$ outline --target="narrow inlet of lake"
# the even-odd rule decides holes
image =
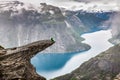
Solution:
[[[49,80],[56,77],[66,74],[71,72],[77,68],[84,62],[97,55],[106,50],[112,46],[113,46],[112,44],[108,42],[108,38],[109,40],[112,36],[110,30],[100,30],[102,31],[98,31],[93,33],[82,34],[84,35],[80,36],[86,39],[82,42],[88,44],[91,46],[91,49],[87,51],[79,53],[61,54],[54,53],[48,54],[39,54],[37,55],[33,58],[32,58],[31,62],[36,68],[37,73],[43,76]]]

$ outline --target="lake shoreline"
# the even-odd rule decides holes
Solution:
[[[50,54],[52,53],[48,54],[43,54],[39,55],[39,54],[35,57],[33,58],[32,63],[36,68],[38,74],[39,74],[47,78],[47,80],[49,80],[55,77],[57,77],[71,72],[77,68],[84,62],[97,55],[101,52],[106,50],[107,49],[113,45],[107,41],[109,40],[107,39],[111,38],[111,35],[110,30],[102,30],[100,31],[87,34],[83,34],[83,36],[82,37],[86,39],[81,43],[85,43],[90,45],[91,47],[92,48],[87,51],[82,52],[78,53],[74,53],[68,54],[64,53],[60,54],[54,53]],[[100,41],[96,41],[97,39],[100,40],[101,43],[98,42]],[[43,61],[40,65],[39,61]],[[92,44],[95,43],[95,45]],[[106,42],[106,46],[105,44]],[[101,37],[103,38],[100,38]],[[102,45],[103,44],[105,45]],[[99,49],[100,48],[102,49]],[[97,49],[99,50],[96,50]]]

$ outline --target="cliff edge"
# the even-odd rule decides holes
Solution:
[[[47,80],[44,77],[40,76],[36,73],[35,68],[31,65],[30,60],[31,58],[39,52],[45,49],[50,46],[55,42],[51,40],[42,40],[40,41],[35,42],[19,47],[12,48],[6,49],[4,49],[4,48],[0,46],[0,80]]]

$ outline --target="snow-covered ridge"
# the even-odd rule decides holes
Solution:
[[[5,11],[9,10],[16,11],[23,9],[23,8],[27,10],[36,10],[42,13],[42,11],[46,11],[47,12],[48,11],[52,13],[53,15],[54,11],[58,11],[59,10],[60,12],[59,8],[45,3],[39,3],[39,5],[37,6],[33,4],[29,3],[26,3],[18,1],[0,1],[0,11]]]
[[[17,1],[1,1],[0,4],[0,11],[4,10],[3,11],[11,10],[15,11],[20,9],[24,7],[24,3]]]
[[[40,11],[42,7],[38,6],[40,7],[36,7],[35,5],[28,3],[26,3],[18,1],[0,1],[0,11],[7,11],[11,10],[15,12],[16,11],[18,11],[22,9],[31,10],[35,10]]]
[[[59,7],[65,8],[65,9],[74,11],[79,10],[83,10],[89,12],[98,12],[102,11],[106,12],[113,11],[119,11],[119,7],[118,7],[117,3],[109,3],[111,2],[107,3],[97,2],[92,2],[88,3],[82,2],[69,1],[67,2],[59,2],[60,3],[57,2],[55,3],[59,3],[57,5],[54,3],[48,3]]]
[[[22,2],[14,1],[12,3],[12,0],[6,0],[8,1],[4,0],[5,1],[1,0],[0,1],[0,5],[1,3],[4,4],[6,2],[8,2],[12,4],[15,4],[13,3],[18,4],[20,5],[15,6],[17,5],[13,5],[17,8],[18,8],[18,9],[23,7],[24,5],[24,7],[28,8],[28,6],[32,8],[34,4],[34,9],[37,5],[37,7],[40,6],[40,3],[46,3],[51,5],[56,6],[62,9],[63,8],[67,10],[76,11],[77,10],[81,10],[89,12],[102,12],[102,11],[106,12],[115,11],[119,11],[119,7],[117,3],[118,2],[109,2],[105,3],[101,2],[90,2],[88,3],[84,2],[70,1],[69,0],[65,1],[51,0],[53,1],[47,0],[34,0],[36,1],[31,0],[27,1],[28,0],[19,0]],[[24,4],[25,2],[25,6]],[[27,4],[27,7],[26,6]]]
[[[16,1],[0,1],[0,13],[4,15],[7,14],[5,15],[9,15],[7,16],[11,18],[10,19],[16,18],[17,16],[18,20],[22,18],[24,20],[23,18],[25,18],[25,20],[28,18],[27,22],[28,20],[32,20],[36,19],[37,21],[38,23],[38,21],[41,22],[41,19],[45,21],[53,19],[57,19],[62,20],[64,19],[64,15],[63,17],[61,10],[57,7],[50,5],[49,5],[45,3],[40,3],[39,6],[34,5],[29,3],[27,3]],[[27,16],[27,18],[24,17]]]

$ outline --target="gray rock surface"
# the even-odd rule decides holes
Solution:
[[[0,49],[0,80],[47,80],[44,77],[40,76],[36,73],[35,69],[31,64],[30,62],[31,58],[39,52],[45,49],[50,46],[54,43],[54,41],[48,40],[42,40],[40,41],[35,42],[19,47],[12,48],[6,49]]]
[[[120,73],[113,79],[116,80],[120,80]]]

